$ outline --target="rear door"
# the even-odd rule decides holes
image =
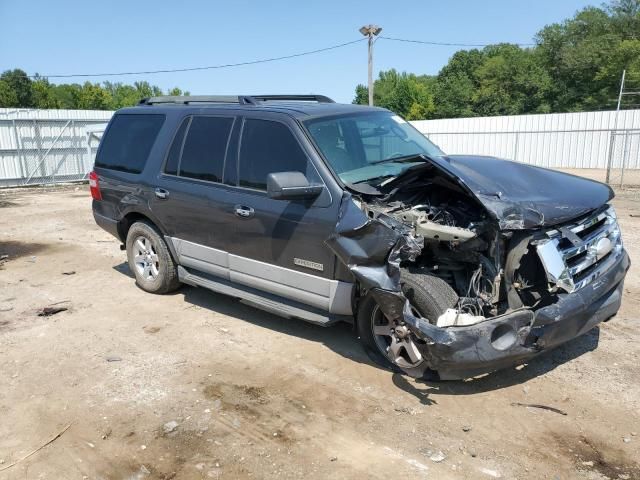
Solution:
[[[223,250],[229,240],[229,225],[233,218],[232,210],[227,201],[222,181],[226,155],[230,139],[234,128],[239,128],[234,115],[192,115],[184,118],[178,128],[156,183],[151,209],[163,225],[167,234],[176,243],[183,242]]]
[[[93,202],[94,214],[98,217],[106,219],[115,226],[133,203],[143,203],[146,192],[142,173],[149,159],[158,151],[158,147],[154,147],[159,133],[165,121],[165,115],[153,113],[116,113],[110,123],[105,133],[96,156],[94,170],[98,176],[102,200]]]

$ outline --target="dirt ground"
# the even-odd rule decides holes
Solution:
[[[0,267],[0,479],[243,479],[256,478],[363,479],[414,478],[457,479],[640,479],[640,273],[633,266],[627,278],[623,308],[612,321],[522,367],[463,382],[423,383],[380,369],[369,361],[348,325],[323,328],[270,315],[208,291],[185,286],[173,295],[154,296],[137,289],[117,241],[94,225],[86,186],[50,190],[32,189],[0,192],[0,254],[8,255]],[[615,200],[626,245],[633,260],[640,258],[640,194],[626,191]],[[51,316],[37,316],[42,307],[64,307],[69,309]],[[567,414],[523,406],[516,403],[551,405]],[[69,425],[61,436],[44,445]]]

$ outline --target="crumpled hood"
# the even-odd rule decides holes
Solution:
[[[560,224],[585,214],[603,205],[613,198],[614,194],[610,187],[599,182],[560,172],[493,157],[477,156],[450,155],[430,158],[434,164],[456,177],[461,184],[469,190],[498,221],[502,229],[526,229]]]

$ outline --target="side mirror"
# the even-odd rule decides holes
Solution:
[[[295,171],[285,172],[270,173],[267,177],[267,193],[270,198],[281,200],[310,199],[317,197],[323,190],[323,185],[311,184],[303,173]]]

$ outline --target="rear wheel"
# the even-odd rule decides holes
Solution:
[[[151,293],[161,294],[170,292],[178,288],[180,284],[177,273],[177,268],[161,235],[153,225],[144,221],[134,222],[128,230],[126,244],[129,267],[135,276],[137,285],[144,290]]]
[[[435,372],[431,371],[418,346],[422,341],[416,337],[402,321],[391,320],[386,317],[371,294],[363,299],[358,312],[358,333],[369,355],[376,363],[416,378],[433,378]],[[458,297],[454,290],[444,281],[437,277],[403,270],[401,274],[401,286],[404,294],[410,303],[413,314],[435,325],[439,316],[457,303]]]

